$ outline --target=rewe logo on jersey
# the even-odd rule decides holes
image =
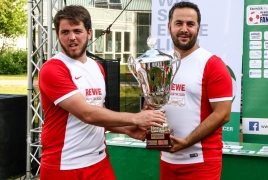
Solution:
[[[170,88],[170,90],[175,91],[185,91],[185,84],[172,84]]]
[[[97,95],[102,95],[101,88],[87,88],[89,89],[85,89],[86,93],[86,96]]]

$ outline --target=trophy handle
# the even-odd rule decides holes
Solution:
[[[135,65],[135,61],[133,57],[133,56],[130,55],[128,58],[128,67],[130,71],[139,84],[140,87],[140,83],[138,77],[137,77],[135,72],[134,69]]]
[[[174,53],[173,56],[176,57],[172,60],[171,64],[173,67],[174,63],[176,68],[174,74],[172,74],[171,81],[172,83],[173,81],[173,80],[180,66],[181,62],[181,58],[180,54],[176,51],[174,49]]]

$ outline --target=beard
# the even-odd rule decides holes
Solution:
[[[197,40],[198,32],[194,35],[188,33],[182,32],[181,33],[175,34],[170,33],[171,35],[172,40],[174,44],[174,47],[175,45],[178,49],[183,50],[188,50],[192,48],[195,44]],[[189,42],[185,44],[186,43],[183,43],[178,39],[180,35],[182,35],[187,36],[190,40]],[[171,33],[171,28],[170,31]]]
[[[88,39],[83,45],[80,51],[78,49],[78,52],[72,52],[68,51],[66,47],[59,41],[63,50],[66,55],[73,59],[77,59],[82,56],[83,56],[84,52],[85,53],[88,43]]]

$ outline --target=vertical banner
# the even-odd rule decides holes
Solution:
[[[190,0],[198,5],[201,12],[201,24],[198,39],[198,44],[202,47],[222,58],[226,64],[233,78],[233,91],[234,97],[232,107],[231,120],[223,126],[223,141],[232,141],[237,142],[239,141],[240,127],[241,85],[241,77],[243,37],[243,24],[244,4],[244,0],[205,0]],[[162,51],[167,53],[173,50],[173,44],[167,28],[169,11],[173,4],[181,0],[152,0],[152,27],[151,34],[158,38],[157,48]]]
[[[242,90],[243,98],[242,106],[243,134],[243,138],[244,142],[264,143],[268,143],[268,104],[267,106],[268,98],[268,5],[267,0],[245,0],[244,36],[243,63],[243,92]]]

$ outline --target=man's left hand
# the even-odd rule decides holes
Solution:
[[[126,129],[127,127],[126,132],[126,134],[132,138],[137,139],[143,141],[145,140],[147,132],[147,129],[145,127],[131,126],[127,126]]]

